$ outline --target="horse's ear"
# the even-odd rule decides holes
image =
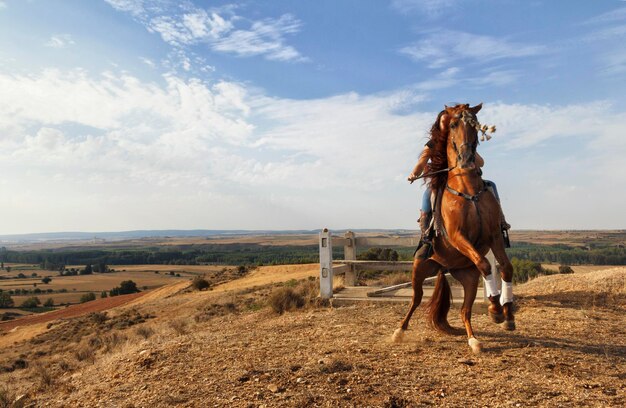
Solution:
[[[473,107],[469,108],[470,112],[474,114],[475,115],[481,110],[482,106],[482,102],[477,105]]]
[[[439,127],[442,132],[444,131],[449,124],[450,118],[450,117],[447,113],[443,113],[440,118],[439,123]]]

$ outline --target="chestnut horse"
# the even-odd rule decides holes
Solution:
[[[451,295],[450,287],[442,270],[446,270],[464,286],[464,299],[461,311],[461,317],[466,330],[470,347],[476,353],[481,351],[483,345],[475,338],[471,323],[471,312],[478,288],[479,276],[483,277],[490,303],[488,309],[493,322],[504,323],[504,329],[515,330],[512,299],[512,266],[505,251],[505,245],[501,228],[501,208],[494,195],[487,190],[474,162],[480,126],[476,117],[483,104],[474,107],[464,104],[446,108],[439,115],[431,131],[432,148],[430,173],[443,169],[438,176],[432,176],[429,181],[432,191],[440,191],[440,205],[444,231],[433,239],[434,254],[429,259],[415,259],[413,263],[412,276],[413,295],[409,310],[400,327],[394,333],[393,340],[400,342],[412,315],[421,302],[423,294],[422,286],[425,279],[439,272],[432,298],[427,307],[429,319],[436,329],[451,334],[455,332],[447,320]],[[491,265],[485,257],[490,248],[501,268],[502,290],[501,295],[491,271]]]

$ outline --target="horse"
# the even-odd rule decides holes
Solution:
[[[439,115],[431,130],[431,139],[434,143],[431,156],[430,174],[438,174],[429,178],[431,190],[438,193],[443,229],[432,241],[433,255],[426,259],[414,259],[412,270],[412,298],[409,310],[398,329],[392,334],[395,342],[401,341],[413,313],[420,304],[423,296],[422,286],[425,278],[438,274],[432,298],[427,305],[427,316],[434,328],[448,334],[458,334],[459,330],[451,327],[447,320],[452,294],[443,270],[446,270],[464,286],[464,297],[461,314],[470,347],[475,354],[481,352],[483,344],[475,337],[471,324],[471,313],[478,286],[479,276],[483,277],[489,299],[488,313],[495,323],[502,323],[505,330],[515,330],[512,288],[513,267],[505,251],[505,244],[501,227],[501,207],[495,196],[488,191],[474,162],[478,140],[478,132],[481,128],[476,116],[482,107],[482,103],[473,107],[463,104],[445,108]],[[492,273],[490,262],[484,257],[491,249],[500,267],[502,282],[502,294],[498,289]]]

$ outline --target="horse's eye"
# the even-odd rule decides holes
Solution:
[[[453,129],[457,127],[458,126],[458,122],[451,122],[450,124],[450,128]]]

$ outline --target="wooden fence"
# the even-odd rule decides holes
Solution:
[[[346,232],[343,237],[339,236],[333,236],[328,229],[324,228],[319,235],[320,275],[320,296],[325,299],[333,299],[333,276],[338,275],[344,275],[344,286],[357,286],[358,274],[362,271],[372,270],[381,271],[398,271],[411,272],[413,261],[357,261],[357,247],[417,247],[419,240],[418,236],[412,237],[357,237],[353,231]],[[411,286],[410,282],[404,284],[396,285],[369,293],[368,296],[379,296],[389,291]],[[344,246],[344,260],[333,260],[332,246]],[[493,255],[490,251],[487,257],[492,266],[492,272],[499,282],[499,273],[497,273],[496,263]]]

